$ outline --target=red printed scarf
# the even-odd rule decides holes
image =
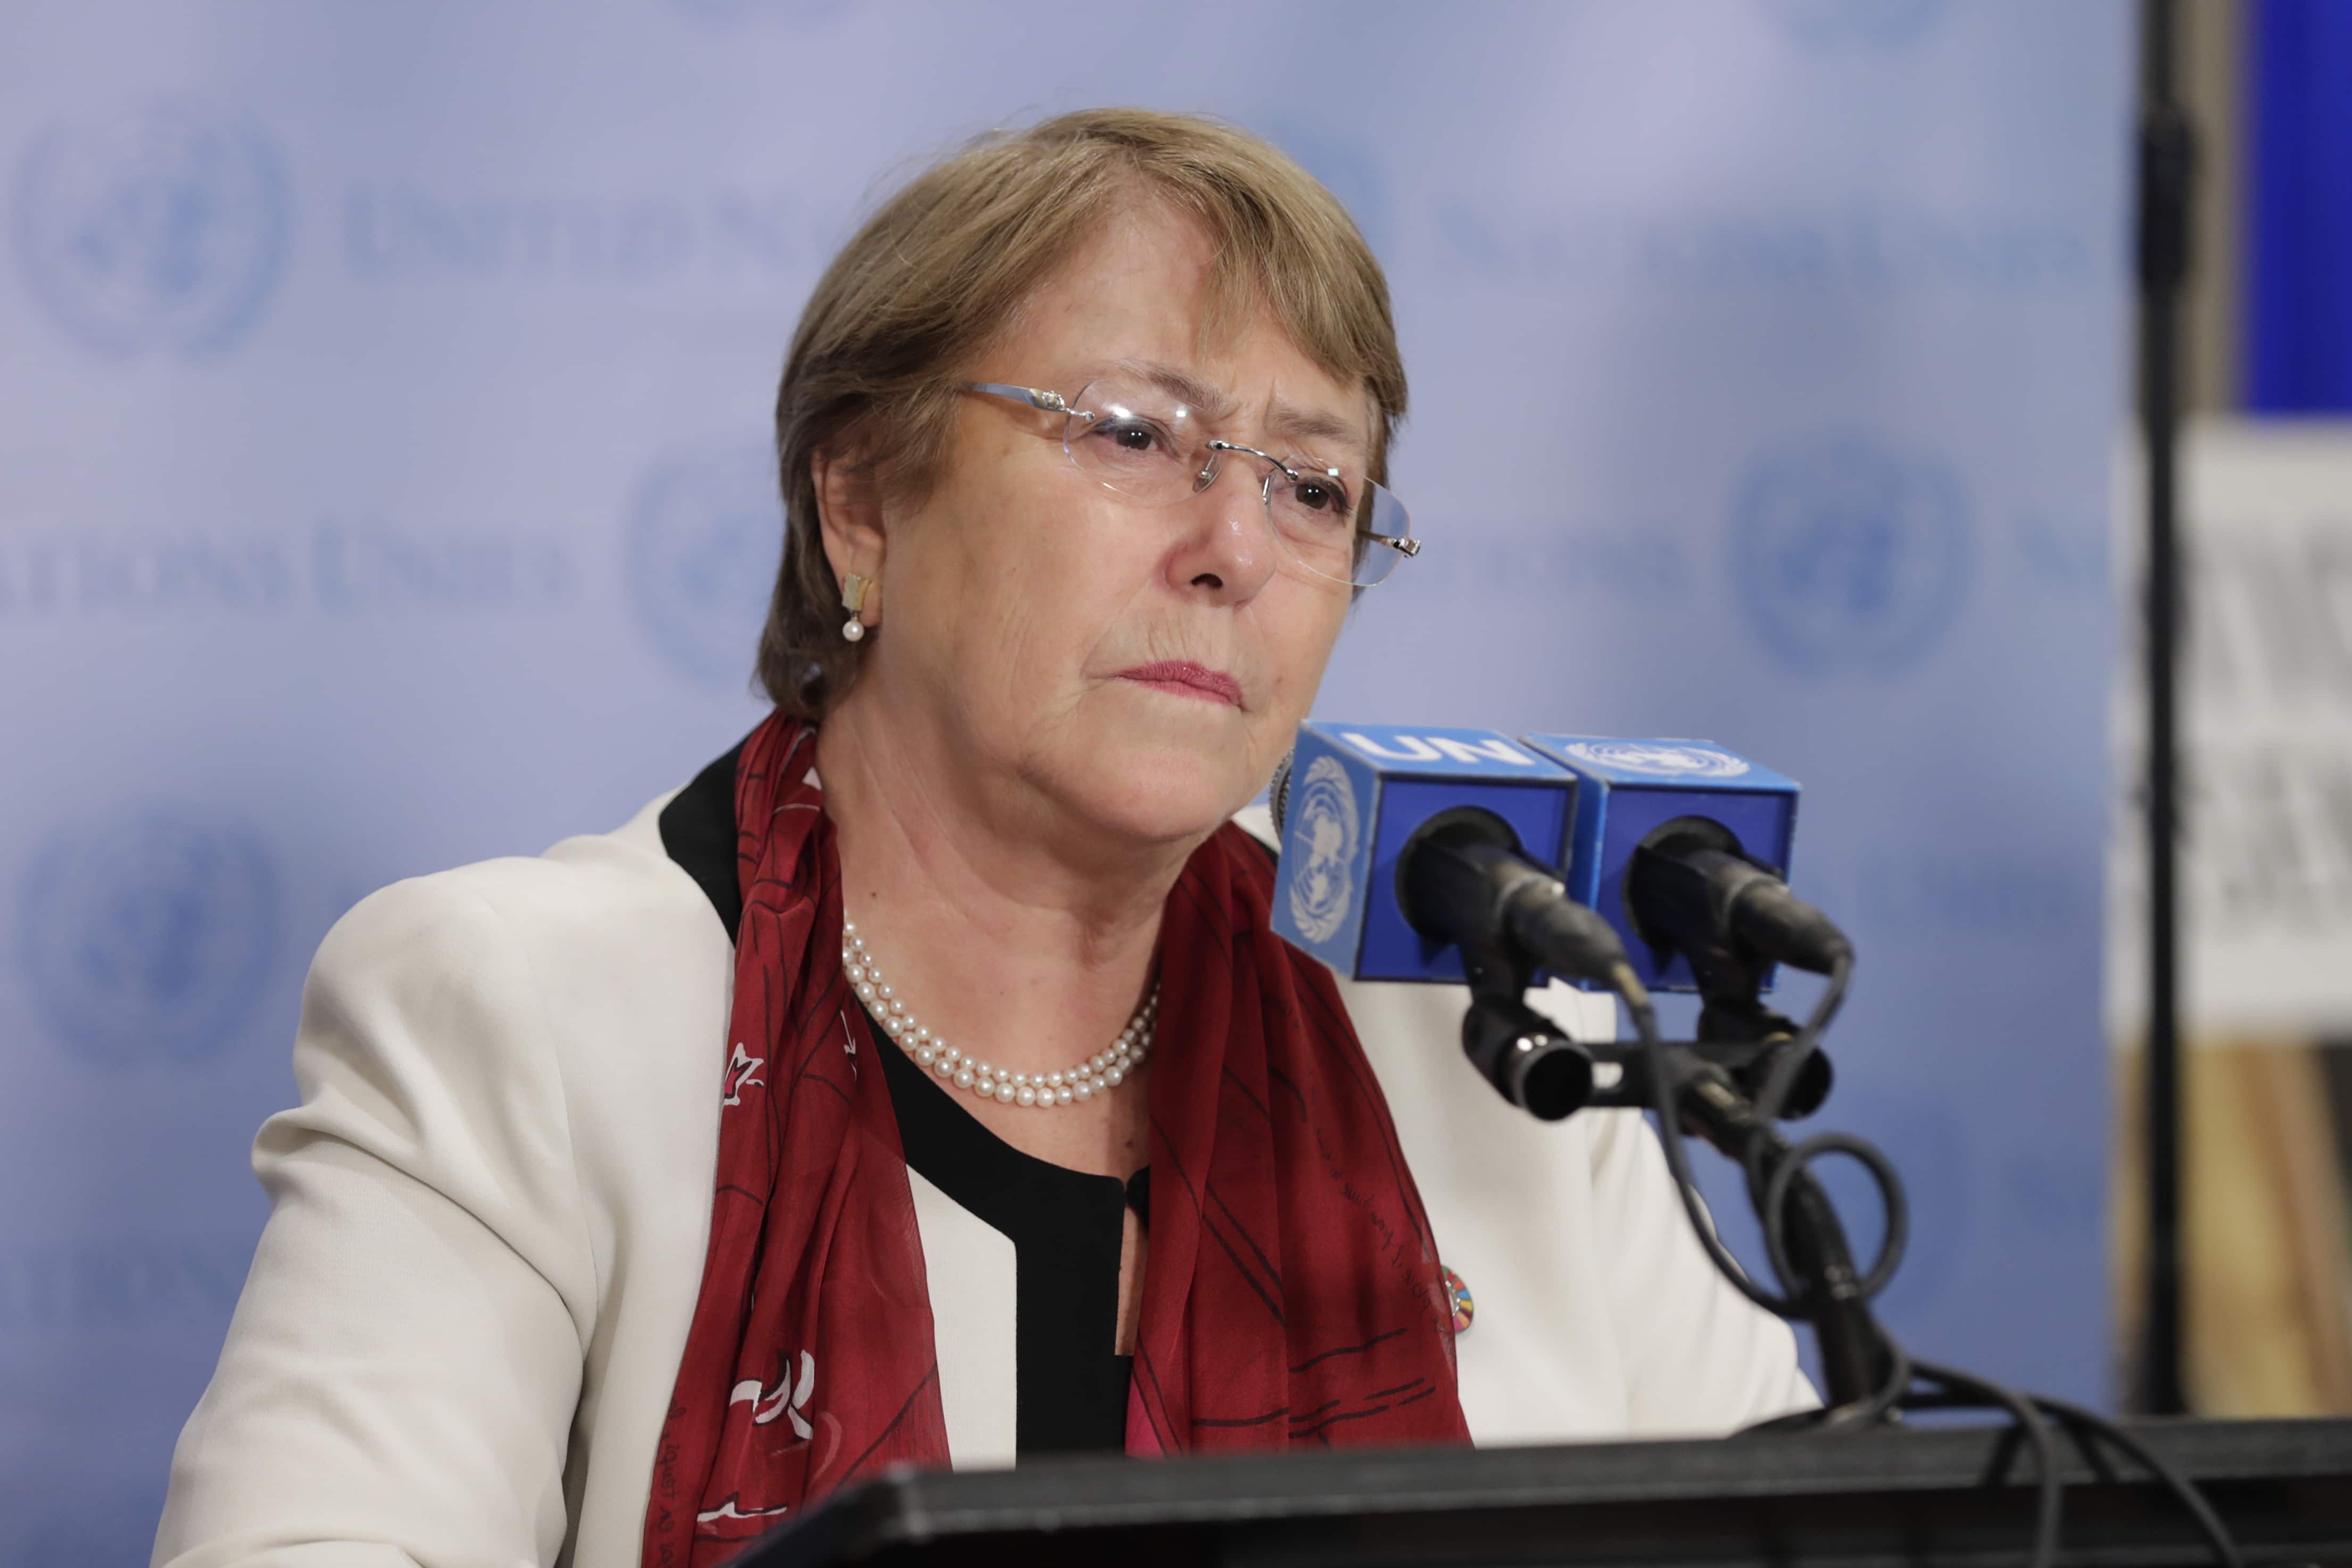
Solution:
[[[1193,853],[1165,904],[1160,945],[1161,1011],[1150,1079],[1151,1230],[1126,1440],[1129,1454],[1150,1456],[1306,1446],[1464,1442],[1446,1300],[1430,1228],[1381,1094],[1326,972],[1271,933],[1266,857],[1230,826]],[[814,771],[814,728],[772,716],[744,746],[734,784],[742,909],[706,1270],[656,1457],[644,1542],[645,1568],[708,1568],[822,1495],[896,1463],[948,1464],[929,1285],[896,1122],[883,1075],[860,1064],[877,1046],[847,988],[838,954],[843,904],[835,840]]]

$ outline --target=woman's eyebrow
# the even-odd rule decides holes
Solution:
[[[1235,411],[1235,401],[1222,389],[1177,366],[1156,361],[1129,360],[1119,361],[1116,368],[1123,373],[1145,379],[1213,421],[1230,418]]]
[[[1344,443],[1350,455],[1360,455],[1368,444],[1365,432],[1360,423],[1320,410],[1300,407],[1276,399],[1266,423],[1266,434],[1304,444]],[[1236,401],[1226,392],[1176,365],[1152,361],[1122,361],[1118,367],[1123,372],[1145,379],[1198,411],[1204,417],[1215,423],[1232,418],[1236,411]]]
[[[1365,444],[1365,434],[1359,423],[1319,410],[1301,408],[1277,401],[1267,420],[1269,432],[1303,444],[1333,443],[1344,444],[1351,453],[1360,453]]]

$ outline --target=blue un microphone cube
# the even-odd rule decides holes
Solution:
[[[1357,979],[1463,983],[1465,975],[1458,949],[1425,940],[1409,923],[1397,895],[1397,861],[1412,833],[1439,812],[1460,807],[1484,808],[1510,825],[1528,857],[1550,869],[1564,870],[1572,773],[1500,732],[1480,729],[1318,722],[1301,726],[1288,776],[1272,919],[1276,932],[1339,973]]]
[[[1696,988],[1687,959],[1675,953],[1663,965],[1632,925],[1623,885],[1628,864],[1646,838],[1666,823],[1696,816],[1727,829],[1744,853],[1786,878],[1789,873],[1800,785],[1706,740],[1633,739],[1559,735],[1522,737],[1524,747],[1562,766],[1574,779],[1566,882],[1570,897],[1601,914],[1616,928],[1643,982],[1653,990],[1690,991]]]

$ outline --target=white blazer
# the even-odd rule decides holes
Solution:
[[[179,1568],[635,1568],[659,1435],[700,1281],[710,1209],[734,953],[701,888],[666,854],[656,820],[666,796],[617,831],[394,884],[359,904],[326,936],[307,984],[293,1059],[302,1103],[263,1125],[253,1162],[273,1206],[215,1375],[179,1440],[153,1561]],[[1587,1112],[1545,1125],[1501,1102],[1459,1060],[1460,988],[1341,984],[1349,1012],[1383,1088],[1444,1260],[1475,1297],[1474,1324],[1457,1341],[1462,1404],[1475,1440],[1487,1445],[1721,1432],[1814,1403],[1788,1330],[1722,1282],[1690,1234],[1649,1127],[1634,1112]],[[1001,1396],[1008,1324],[988,1333],[941,1310],[940,1384],[957,1466],[1003,1462],[1012,1454],[1012,1405]],[[959,1267],[985,1268],[918,1202],[935,1295],[955,1291]],[[1613,1005],[1559,987],[1533,1000],[1586,1039],[1614,1030]]]

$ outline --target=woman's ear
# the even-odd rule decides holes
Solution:
[[[869,625],[878,622],[886,540],[881,501],[869,467],[859,463],[853,455],[832,450],[821,450],[812,455],[810,465],[822,540],[836,583],[844,583],[853,574],[866,580],[858,618]]]

